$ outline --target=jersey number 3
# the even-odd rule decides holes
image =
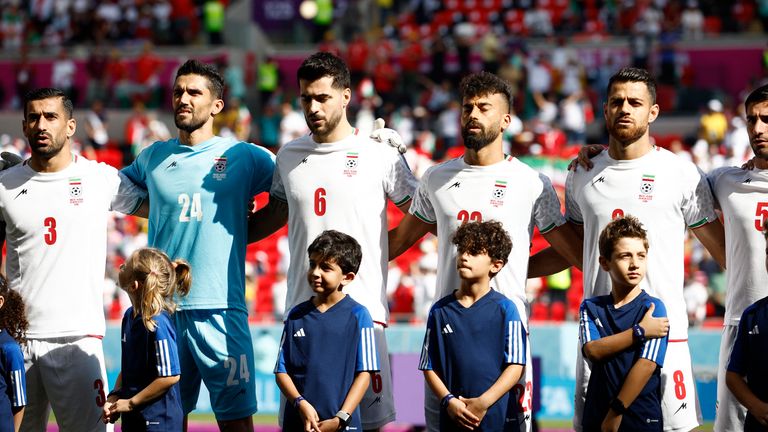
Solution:
[[[44,225],[47,229],[47,231],[44,235],[44,240],[47,245],[52,245],[56,243],[57,238],[56,223],[56,219],[52,217],[48,217],[44,219]]]

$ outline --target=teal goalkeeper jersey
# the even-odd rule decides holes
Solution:
[[[245,279],[244,272],[247,237],[247,216],[251,199],[254,195],[269,190],[275,165],[273,154],[256,145],[227,138],[214,137],[194,146],[181,145],[177,139],[155,143],[141,152],[135,161],[121,171],[138,185],[147,189],[150,202],[148,244],[166,252],[172,259],[181,258],[190,262],[192,270],[192,286],[189,295],[179,301],[179,310],[231,308],[247,311],[244,296]]]

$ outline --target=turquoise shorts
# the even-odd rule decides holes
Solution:
[[[251,375],[254,371],[254,352],[246,312],[232,309],[179,310],[174,314],[181,370],[180,388],[183,408],[185,415],[194,410],[199,394],[201,382],[204,382],[210,394],[211,406],[218,421],[235,420],[252,416],[257,410],[257,405],[254,380]]]

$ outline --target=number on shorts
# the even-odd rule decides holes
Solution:
[[[684,373],[680,370],[676,370],[673,374],[673,381],[675,385],[674,387],[675,395],[678,400],[683,400],[686,396],[686,390],[684,380]]]
[[[44,235],[44,239],[45,243],[49,245],[53,245],[56,241],[57,237],[56,224],[56,219],[52,217],[47,217],[44,221],[44,225],[48,230]]]
[[[326,200],[325,198],[326,194],[326,190],[323,188],[317,188],[314,194],[314,211],[317,216],[323,216],[326,211]]]
[[[471,212],[471,213],[466,210],[460,210],[456,218],[463,224],[471,221],[474,222],[482,222],[482,215],[480,212],[476,211]]]
[[[373,392],[377,394],[381,392],[383,387],[383,381],[381,375],[382,374],[377,373],[373,372],[375,373],[372,373],[371,382]]]
[[[181,193],[178,197],[178,202],[182,207],[179,216],[179,222],[188,222],[193,219],[198,221],[202,221],[203,214],[200,193],[194,193],[191,198],[188,194]]]
[[[614,210],[613,210],[611,218],[613,220],[623,217],[624,217],[624,213],[622,209],[618,208]]]
[[[237,360],[233,357],[227,357],[224,361],[224,367],[230,370],[229,372],[226,385],[228,386],[239,385],[239,380],[245,380],[245,382],[249,382],[250,378],[250,373],[248,369],[248,364],[246,354],[241,354],[239,368]],[[237,379],[236,377],[239,370],[239,376]]]
[[[98,407],[103,407],[106,401],[106,397],[103,382],[100,378],[94,381],[93,388],[97,391],[97,395],[95,399],[96,403]]]
[[[532,387],[532,382],[526,382],[525,385],[519,383],[513,386],[512,390],[518,403],[517,404],[519,412],[525,413],[532,410],[532,399],[531,395]]]

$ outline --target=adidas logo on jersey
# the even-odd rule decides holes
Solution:
[[[749,332],[748,330],[748,334],[753,335],[759,335],[759,329],[757,325],[755,325]]]
[[[444,334],[450,334],[454,333],[453,329],[451,328],[450,324],[447,324],[443,327],[442,332]]]
[[[303,328],[302,328],[293,334],[294,337],[304,337],[306,336],[305,332]]]

